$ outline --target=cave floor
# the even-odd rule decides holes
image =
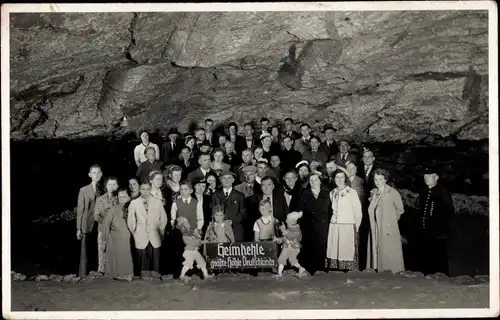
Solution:
[[[85,280],[78,283],[18,281],[12,281],[12,311],[107,311],[130,310],[220,310],[265,309],[357,309],[442,308],[487,308],[489,304],[489,283],[460,284],[449,279],[432,279],[421,276],[410,278],[399,274],[383,273],[331,273],[300,279],[288,274],[281,280],[273,279],[270,274],[254,277],[238,274],[224,274],[216,279],[202,280],[194,275],[190,283],[184,283],[178,280],[134,280],[130,282],[122,282],[104,278],[92,280]]]

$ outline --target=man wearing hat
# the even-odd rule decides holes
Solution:
[[[168,138],[169,140],[163,143],[160,150],[160,158],[163,163],[168,165],[172,164],[178,161],[178,157],[183,146],[181,142],[178,141],[180,134],[177,127],[171,127],[168,132]]]
[[[328,123],[324,125],[323,130],[325,137],[325,141],[321,142],[320,149],[320,150],[326,154],[327,154],[328,158],[329,159],[334,156],[339,152],[339,149],[337,144],[334,138],[334,133],[338,130],[331,124]]]
[[[244,181],[240,184],[239,184],[234,187],[236,191],[242,192],[245,196],[245,198],[248,198],[255,194],[259,187],[257,183],[255,183],[255,178],[257,170],[258,169],[254,166],[252,165],[248,165],[241,169],[241,173],[242,171],[244,175]]]
[[[249,166],[253,166],[253,153],[251,149],[246,149],[242,151],[241,160],[242,161],[241,165],[237,167],[236,171],[237,175],[237,181],[241,183],[245,181],[245,174],[242,170],[246,167]]]
[[[425,170],[423,178],[426,186],[419,194],[420,212],[418,219],[418,223],[414,230],[416,235],[415,239],[409,243],[415,250],[415,261],[417,265],[417,270],[425,274],[431,274],[439,272],[448,274],[447,240],[450,228],[450,224],[455,212],[453,201],[449,192],[438,182],[440,175],[437,168],[433,166],[428,166]]]
[[[243,225],[246,221],[245,195],[233,188],[234,178],[234,173],[227,170],[221,171],[220,177],[222,188],[216,191],[212,196],[212,207],[221,206],[224,210],[225,217],[232,221],[233,231],[234,231],[235,241],[239,242],[244,240],[244,229]]]

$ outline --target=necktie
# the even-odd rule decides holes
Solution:
[[[229,192],[227,191],[225,191],[225,198],[227,199],[229,195]]]
[[[345,163],[347,155],[343,155],[343,160]]]
[[[365,174],[367,178],[368,176],[369,172],[368,169],[369,171],[369,166],[365,166]]]

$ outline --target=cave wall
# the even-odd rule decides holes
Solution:
[[[486,11],[406,11],[324,12],[242,12],[102,13],[16,13],[10,15],[11,138],[15,139],[44,138],[78,138],[98,135],[121,134],[143,128],[163,130],[176,124],[184,131],[190,122],[210,117],[217,121],[236,121],[240,123],[263,116],[278,120],[288,116],[307,121],[317,128],[326,122],[333,123],[342,135],[361,141],[410,142],[434,136],[466,140],[488,139],[488,16]],[[123,128],[119,125],[125,114],[130,126]]]

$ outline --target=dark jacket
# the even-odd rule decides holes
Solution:
[[[288,207],[285,199],[283,193],[275,190],[272,196],[273,212],[273,216],[281,222],[285,222],[288,211]],[[259,204],[263,197],[263,193],[257,193],[247,199],[248,217],[248,221],[251,225],[253,227],[254,222],[261,217],[259,210]]]
[[[212,196],[212,208],[218,205],[224,207],[225,218],[231,220],[232,222],[235,237],[235,241],[244,241],[244,228],[243,226],[245,222],[247,217],[245,205],[245,198],[244,194],[238,191],[233,188],[227,200],[222,189],[217,190]]]
[[[170,141],[167,141],[162,144],[160,150],[160,160],[165,164],[172,164],[177,162],[178,161],[178,157],[183,147],[183,142],[178,139],[175,143],[174,147],[172,150],[172,146]]]
[[[247,149],[245,138],[239,135],[236,135],[236,138],[234,142],[234,149],[238,156],[241,156],[242,151],[246,149]]]
[[[419,193],[420,212],[418,224],[418,228],[426,234],[432,237],[436,237],[441,235],[446,236],[449,234],[450,224],[455,212],[455,210],[452,198],[450,194],[443,186],[438,183],[437,185],[430,189],[426,187]]]
[[[293,148],[290,150],[284,150],[280,152],[281,167],[283,171],[286,171],[291,168],[295,168],[295,165],[302,160],[302,154],[298,151],[293,149]]]
[[[357,165],[357,159],[356,155],[349,152],[346,157],[346,158],[345,162],[342,158],[342,155],[339,153],[337,153],[334,159],[335,159],[335,163],[345,168],[347,163],[350,162],[356,165]],[[364,164],[363,167],[364,169]]]
[[[328,158],[329,159],[336,155],[338,152],[339,154],[339,149],[337,144],[334,140],[333,143],[329,146],[328,147],[327,141],[322,141],[324,142],[321,142],[319,149],[323,151],[323,152],[327,154]]]
[[[157,161],[152,162],[152,163],[148,161],[141,163],[138,168],[136,173],[136,177],[139,179],[139,183],[143,182],[144,181],[149,181],[149,175],[151,172],[156,170],[161,171],[163,164],[161,161],[155,160]]]
[[[187,179],[188,180],[191,182],[198,178],[203,178],[205,177],[203,173],[200,168],[200,166],[193,171],[188,174]],[[209,169],[208,172],[210,172],[213,170]]]

